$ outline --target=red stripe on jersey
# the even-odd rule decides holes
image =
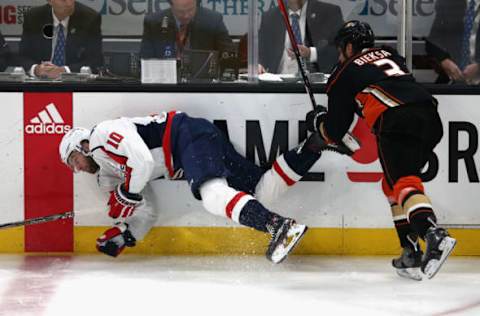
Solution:
[[[291,186],[295,184],[296,182],[287,175],[281,168],[277,161],[275,161],[273,165],[273,168],[280,176],[285,182],[288,186]]]
[[[175,117],[176,111],[172,111],[168,113],[167,117],[166,126],[163,137],[162,142],[162,147],[164,155],[166,168],[167,168],[170,177],[171,179],[174,175],[174,170],[172,165],[171,140],[171,128],[173,120],[174,115]]]
[[[128,193],[129,191],[129,186],[131,179],[132,170],[134,170],[130,167],[126,166],[125,184],[125,189]]]
[[[238,202],[243,196],[247,195],[247,193],[243,192],[239,192],[229,201],[226,207],[226,216],[229,218],[231,218],[233,211],[234,208]]]
[[[128,193],[129,189],[129,186],[131,178],[131,174],[133,170],[131,167],[127,166],[128,157],[127,159],[127,157],[116,154],[107,150],[103,147],[100,147],[110,158],[119,164],[125,166],[126,170],[125,171],[125,189]]]

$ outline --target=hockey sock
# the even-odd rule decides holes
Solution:
[[[436,225],[436,218],[429,198],[420,191],[416,190],[412,190],[403,197],[402,206],[404,211],[407,215],[410,225],[417,234],[423,239],[429,227]]]
[[[390,206],[391,210],[392,217],[399,240],[402,248],[411,247],[412,243],[409,241],[408,236],[413,234],[412,229],[408,221],[407,216],[403,209],[397,202],[394,196],[393,188],[391,186],[387,181],[385,177],[383,177],[382,182],[382,190],[386,197]]]
[[[299,153],[297,149],[290,150],[283,155],[285,161],[292,170],[297,174],[301,176],[305,175],[314,164],[320,158],[321,154],[310,150],[308,148],[304,148]]]
[[[269,232],[267,227],[270,225],[273,225],[280,220],[284,218],[272,212],[267,209],[260,203],[256,200],[249,200],[244,206],[241,211],[239,216],[239,220],[240,224],[250,227],[263,232]]]
[[[402,248],[410,247],[412,243],[408,240],[408,236],[414,234],[407,219],[406,215],[403,210],[401,206],[394,202],[391,205],[391,210],[394,223],[397,234]]]
[[[297,153],[296,150],[291,150],[277,158],[273,164],[272,168],[266,171],[258,182],[255,188],[255,195],[258,201],[268,207],[279,197],[283,194],[292,186],[300,180],[303,176],[315,162],[318,159],[319,155],[304,151]]]
[[[435,225],[436,220],[431,203],[427,196],[424,193],[424,188],[421,179],[417,176],[405,176],[398,179],[393,188],[395,200],[402,206],[403,210],[406,215],[412,229],[423,239],[429,227]]]

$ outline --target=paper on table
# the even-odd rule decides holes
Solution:
[[[281,82],[283,81],[281,77],[277,74],[269,73],[263,73],[258,76],[259,80],[264,81],[268,81]]]
[[[141,59],[141,83],[177,83],[177,74],[176,59]]]

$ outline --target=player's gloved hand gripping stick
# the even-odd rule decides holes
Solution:
[[[318,118],[325,117],[326,112],[326,108],[318,104],[317,106],[313,93],[310,81],[306,73],[306,67],[304,62],[300,55],[300,53],[289,19],[288,13],[283,0],[277,0],[278,5],[284,21],[293,51],[297,60],[298,68],[304,83],[305,90],[309,96],[314,113],[319,114]],[[360,143],[354,136],[347,132],[342,140],[342,144],[329,144],[325,146],[325,150],[332,150],[342,154],[352,155],[356,150],[360,149]],[[342,148],[343,146],[347,148]]]

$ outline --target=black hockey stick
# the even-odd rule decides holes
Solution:
[[[74,214],[73,211],[68,211],[68,212],[51,215],[40,217],[33,218],[22,221],[12,222],[10,223],[0,224],[0,229],[10,228],[15,227],[27,225],[37,224],[54,221],[62,219],[74,218]]]
[[[314,97],[310,81],[306,73],[306,66],[301,57],[299,49],[290,23],[288,14],[285,5],[282,0],[277,0],[281,14],[282,14],[292,47],[294,53],[296,58],[299,70],[303,80],[305,89],[309,96],[313,108],[314,110],[317,104]]]

